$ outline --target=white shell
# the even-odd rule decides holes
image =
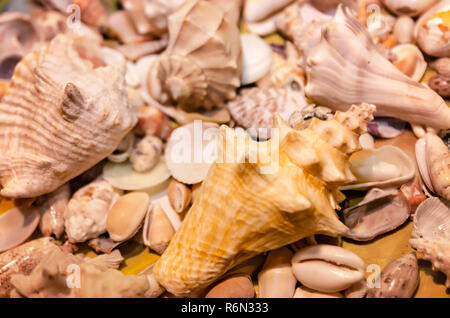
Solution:
[[[19,245],[25,241],[35,230],[39,224],[40,216],[38,208],[34,207],[24,208],[26,207],[15,207],[5,212],[0,214],[0,252],[2,252]]]
[[[340,187],[341,190],[365,190],[376,186],[381,188],[399,185],[413,178],[415,173],[415,165],[408,155],[403,152],[400,148],[393,146],[385,146],[375,149],[365,149],[354,153],[350,158],[350,163],[352,172],[357,178],[356,183],[347,185]]]
[[[408,15],[414,17],[419,15],[429,8],[434,4],[440,0],[382,0],[383,3],[392,11],[398,15],[403,15],[401,14]]]
[[[414,34],[415,22],[412,18],[406,15],[405,15],[398,17],[396,21],[394,26],[393,33],[396,37],[399,43],[402,44],[410,43],[412,42],[414,38]]]
[[[417,57],[415,67],[412,75],[408,76],[412,79],[418,82],[421,80],[427,68],[427,64],[422,53],[419,48],[415,45],[411,44],[403,44],[395,46],[391,51],[397,56],[397,62],[414,55]]]
[[[420,138],[416,143],[415,148],[416,160],[420,175],[423,181],[427,187],[430,191],[434,192],[434,188],[433,187],[428,169],[427,163],[426,152],[426,142],[425,138]]]
[[[249,33],[245,33],[240,36],[241,41],[242,57],[242,69],[241,84],[245,85],[254,83],[260,79],[269,72],[272,60],[272,51],[269,45],[260,37],[254,34]]]

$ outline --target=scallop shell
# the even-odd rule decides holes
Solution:
[[[257,88],[248,88],[241,91],[238,97],[228,103],[227,107],[236,123],[249,131],[250,135],[256,137],[265,133],[268,134],[262,138],[270,138],[274,115],[278,113],[283,120],[288,121],[292,114],[299,111],[308,104],[302,91],[298,91],[287,88]],[[261,132],[257,129],[263,129]]]
[[[333,120],[323,121],[315,118],[311,120],[309,127],[302,130],[294,130],[275,115],[275,127],[279,129],[279,135],[266,142],[255,142],[248,137],[223,126],[218,160],[212,166],[183,222],[166,250],[155,266],[154,272],[158,282],[174,295],[189,295],[192,291],[203,289],[236,265],[261,253],[281,247],[318,232],[332,236],[341,235],[348,230],[338,219],[334,211],[337,199],[342,199],[335,186],[354,180],[348,162],[348,154],[359,148],[358,142],[359,134],[364,131],[374,112],[374,107],[364,104],[359,107],[355,106],[345,113],[338,112]]]
[[[398,70],[378,52],[369,35],[362,25],[352,16],[348,9],[339,6],[336,14],[323,30],[320,43],[308,53],[306,72],[309,80],[305,89],[306,95],[322,105],[335,109],[344,110],[353,103],[365,102],[377,105],[377,116],[395,117],[412,123],[425,125],[435,128],[450,128],[450,110],[440,96],[427,87],[412,80]],[[331,90],[335,94],[329,94]]]
[[[215,106],[222,107],[226,100],[235,98],[235,89],[240,86],[240,78],[242,66],[239,28],[230,22],[226,13],[216,4],[201,0],[188,0],[185,4],[169,17],[169,44],[167,48],[153,65],[149,72],[148,89],[151,95],[162,104],[176,104],[186,111],[194,111],[198,109],[211,109]]]
[[[412,179],[415,174],[415,165],[411,158],[399,148],[394,146],[385,146],[375,149],[366,149],[353,153],[349,160],[352,172],[358,180],[352,184],[342,186],[340,190],[365,190],[374,187],[378,187],[383,188],[400,185]]]
[[[116,148],[122,139],[138,120],[133,110],[128,108],[127,99],[124,84],[124,65],[117,65],[94,69],[89,63],[81,59],[75,51],[69,38],[60,34],[48,46],[28,55],[18,64],[9,89],[0,104],[0,127],[1,143],[0,178],[1,188],[0,195],[19,198],[39,196],[53,191],[66,182],[80,174],[106,157]]]
[[[414,219],[414,225],[410,241],[412,247],[423,254],[423,258],[432,262],[433,270],[438,270],[442,272],[447,276],[446,287],[450,289],[450,208],[447,202],[435,197],[426,200],[420,204],[416,211]]]

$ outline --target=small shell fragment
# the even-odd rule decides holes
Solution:
[[[131,238],[139,229],[144,219],[149,207],[149,197],[147,193],[143,192],[131,192],[119,198],[113,205],[108,213],[106,224],[106,228],[111,238],[116,241],[125,241]]]

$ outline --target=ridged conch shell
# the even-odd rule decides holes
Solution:
[[[416,158],[420,173],[425,184],[428,188],[430,190],[441,196],[447,200],[450,200],[450,151],[442,140],[437,136],[428,132],[424,138],[419,139],[416,144]]]
[[[407,15],[413,17],[420,15],[428,9],[434,4],[440,0],[382,0],[383,4],[390,10],[398,15]]]
[[[59,34],[49,45],[37,52],[30,53],[17,65],[10,87],[0,103],[0,119],[1,151],[0,178],[1,188],[0,195],[8,197],[33,197],[48,193],[85,171],[110,154],[136,122],[136,115],[128,106],[124,83],[124,65],[116,65],[93,70],[91,64],[81,59],[75,51],[69,38]],[[50,117],[53,124],[49,125]]]
[[[357,282],[364,278],[365,266],[364,261],[358,256],[352,252],[340,247],[331,245],[319,244],[302,249],[295,254],[292,259],[292,270],[296,278],[305,286],[318,291],[326,293],[332,293],[344,290],[348,288]]]
[[[420,17],[416,24],[415,33],[415,38],[424,52],[430,55],[438,57],[450,57],[450,0],[444,0],[439,2]]]
[[[222,107],[225,101],[234,98],[236,88],[240,86],[240,79],[242,63],[241,56],[240,36],[238,27],[230,22],[227,15],[220,7],[213,3],[201,0],[188,0],[185,4],[169,17],[169,44],[167,48],[153,65],[149,72],[148,89],[153,98],[162,104],[176,104],[186,111],[194,111],[198,109],[211,109],[215,106]]]
[[[313,118],[308,128],[299,131],[291,128],[276,115],[275,127],[279,129],[279,144],[276,136],[266,142],[257,143],[245,135],[223,126],[218,161],[213,164],[181,226],[155,267],[155,278],[171,293],[177,295],[187,295],[195,290],[205,288],[234,266],[260,253],[282,247],[318,232],[333,236],[341,235],[348,230],[338,219],[334,211],[337,206],[336,200],[343,200],[342,195],[336,189],[337,185],[355,180],[348,163],[348,155],[359,148],[358,139],[360,133],[364,132],[374,110],[370,105],[364,104],[359,107],[354,105],[350,111],[343,113],[337,112],[334,119],[326,121]]]
[[[308,55],[306,71],[308,78],[308,83],[305,89],[306,95],[312,98],[315,102],[328,107],[341,110],[354,103],[367,102],[377,106],[376,116],[396,117],[417,124],[426,125],[435,128],[450,128],[450,110],[440,96],[427,87],[412,80],[398,70],[378,52],[365,29],[351,14],[348,9],[339,6],[336,14],[330,23],[324,28],[320,42]]]
[[[434,197],[426,200],[417,208],[414,220],[414,225],[410,241],[412,247],[423,254],[424,259],[431,261],[434,270],[438,270],[442,272],[447,276],[446,287],[450,289],[450,209],[448,203],[438,198]]]

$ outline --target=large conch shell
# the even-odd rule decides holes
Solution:
[[[81,59],[72,46],[72,40],[64,35],[59,35],[45,47],[28,55],[17,65],[10,87],[0,103],[0,180],[1,188],[0,195],[14,198],[34,197],[51,192],[63,184],[91,167],[114,151],[122,139],[137,121],[134,111],[128,106],[124,80],[125,69],[123,64],[93,69],[90,62]]]
[[[306,95],[312,98],[315,102],[334,109],[343,110],[347,109],[348,105],[364,102],[373,104],[377,106],[376,116],[396,117],[417,124],[426,125],[435,128],[450,128],[450,110],[442,98],[429,88],[412,80],[400,72],[386,59],[378,52],[367,31],[351,14],[347,8],[339,6],[336,15],[329,24],[323,29],[321,41],[310,53],[307,59],[307,68],[308,84],[305,89]]]
[[[211,109],[215,106],[222,107],[226,99],[234,99],[236,92],[236,88],[240,86],[240,79],[242,66],[240,36],[238,27],[231,23],[225,11],[216,4],[201,0],[189,0],[179,9],[169,17],[169,44],[166,50],[153,65],[149,72],[148,89],[153,98],[163,104],[176,104],[186,111],[194,111],[198,109]]]
[[[299,131],[291,128],[276,115],[274,121],[280,136],[272,136],[271,140],[259,143],[244,135],[223,126],[221,130],[222,146],[219,150],[219,159],[211,168],[182,224],[154,269],[156,279],[171,293],[177,295],[187,295],[196,290],[206,287],[234,266],[260,253],[281,247],[317,233],[323,233],[332,236],[343,235],[348,229],[338,219],[334,211],[338,202],[344,198],[337,188],[340,184],[354,180],[348,162],[348,154],[359,148],[358,135],[365,131],[374,111],[374,107],[364,104],[360,107],[355,106],[345,113],[337,112],[334,119],[323,121],[313,117],[308,128]]]

